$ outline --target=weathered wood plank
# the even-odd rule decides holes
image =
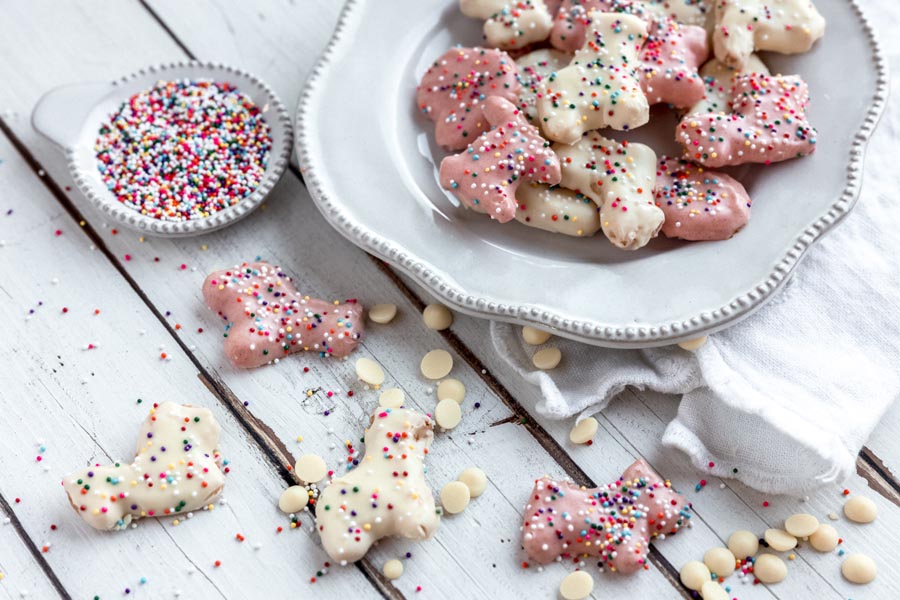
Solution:
[[[14,514],[11,510],[7,511],[5,499],[0,499],[0,598],[8,600],[19,600],[26,596],[51,599],[63,597],[61,592],[54,584],[34,555],[35,548],[22,537],[11,520]]]
[[[227,391],[237,403],[246,400],[265,427],[279,437],[272,445],[290,462],[286,449],[296,453],[311,451],[324,454],[335,466],[343,459],[342,440],[358,438],[376,396],[364,393],[354,382],[352,362],[289,359],[277,367],[238,373],[223,363],[216,319],[203,308],[198,287],[205,271],[260,254],[285,265],[301,265],[301,281],[324,295],[348,294],[363,289],[366,301],[398,301],[404,316],[393,326],[373,332],[362,351],[383,363],[392,381],[400,382],[422,409],[430,410],[435,400],[426,393],[432,387],[417,374],[418,358],[441,339],[437,334],[428,333],[394,286],[360,252],[347,245],[323,223],[295,178],[283,182],[268,208],[230,231],[192,241],[149,240],[143,244],[126,231],[115,235],[88,212],[115,256],[122,257],[126,251],[133,257],[125,266],[160,312],[171,311],[170,325],[185,324],[178,334],[187,346],[194,348],[204,370],[210,364],[209,377],[217,389]],[[559,579],[516,574],[519,506],[530,488],[531,470],[538,474],[558,469],[552,459],[523,431],[512,424],[491,428],[487,425],[510,415],[481,385],[478,377],[462,368],[454,374],[470,387],[469,406],[482,399],[483,408],[468,415],[453,438],[475,431],[473,444],[450,446],[450,436],[442,436],[436,444],[428,474],[436,485],[455,477],[463,467],[480,463],[495,480],[496,499],[489,495],[473,504],[468,512],[445,522],[444,531],[457,532],[413,549],[414,557],[398,587],[411,594],[420,583],[438,597],[453,595],[460,573],[447,567],[457,563],[468,575],[470,584],[485,594],[528,593],[538,587],[551,591]],[[650,597],[665,597],[673,592],[666,579],[655,571],[633,583],[611,577],[605,588],[637,591]],[[13,129],[34,149],[52,175],[66,181],[61,162],[43,143],[37,143],[22,120],[10,120]],[[320,393],[303,403],[305,389],[316,387],[343,392],[352,386],[359,393],[352,402],[336,397],[330,418],[321,414],[328,405]],[[486,448],[502,447],[521,464],[538,464],[527,473],[510,470],[507,464],[485,464]],[[385,544],[376,551],[375,562],[407,549],[403,544]],[[65,33],[69,52],[77,51],[80,38]],[[86,21],[80,35],[101,37],[107,33],[95,31]],[[127,46],[114,35],[108,49]],[[335,272],[354,285],[351,291],[335,277]],[[481,554],[473,552],[472,535],[477,535]],[[49,74],[56,77],[71,76],[72,70]],[[37,29],[28,35],[55,35]],[[299,433],[305,439],[299,446],[293,441]],[[310,373],[302,373],[302,365],[310,365]],[[495,556],[496,567],[486,559]],[[201,326],[208,332],[196,333]]]
[[[4,498],[21,499],[12,506],[25,532],[38,544],[50,543],[49,551],[42,555],[72,597],[114,596],[139,586],[152,596],[168,596],[178,589],[191,598],[275,596],[289,589],[302,593],[374,595],[374,590],[358,570],[312,585],[308,578],[326,558],[309,529],[276,535],[276,527],[289,525],[274,505],[285,484],[233,417],[204,387],[191,363],[143,303],[53,197],[6,141],[0,136],[0,186],[4,191],[4,210],[0,220],[0,313],[5,323],[0,359],[6,367],[0,373],[4,417],[0,424],[0,456],[4,456],[0,492]],[[132,455],[137,430],[151,403],[168,399],[210,407],[223,427],[221,449],[230,463],[224,499],[212,513],[200,512],[177,527],[171,520],[141,522],[136,529],[111,534],[92,530],[72,511],[59,483],[64,475],[93,462],[107,462]],[[239,532],[248,540],[242,544],[234,538]],[[172,357],[170,361],[159,360],[162,351]]]

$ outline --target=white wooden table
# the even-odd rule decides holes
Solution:
[[[572,565],[521,568],[520,511],[534,477],[547,473],[587,483],[612,481],[635,457],[642,456],[690,496],[696,513],[692,529],[653,546],[650,570],[631,578],[596,571],[595,598],[690,598],[677,581],[677,569],[743,527],[760,533],[800,509],[821,517],[840,510],[843,487],[869,495],[879,504],[880,519],[867,527],[838,522],[847,550],[867,552],[879,561],[879,580],[863,588],[841,579],[839,556],[799,550],[784,583],[766,588],[730,580],[733,598],[900,598],[897,533],[900,529],[900,484],[893,474],[900,463],[900,406],[890,413],[858,458],[858,476],[804,499],[765,496],[732,481],[712,480],[700,493],[692,492],[700,478],[683,456],[658,445],[662,430],[677,408],[678,398],[628,391],[599,418],[601,429],[593,446],[573,447],[566,438],[571,425],[532,418],[536,392],[506,372],[492,352],[484,322],[457,315],[452,330],[438,334],[425,328],[418,314],[427,298],[386,266],[366,256],[331,230],[313,207],[297,169],[287,174],[263,209],[226,231],[185,241],[144,238],[108,223],[74,190],[61,154],[33,132],[28,117],[38,97],[50,87],[69,82],[110,79],[150,64],[195,57],[234,64],[261,76],[291,107],[335,23],[341,3],[336,0],[285,0],[16,2],[0,1],[0,294],[0,516],[0,598],[172,598],[342,597],[347,598],[555,598],[559,581]],[[376,396],[356,381],[352,363],[296,356],[275,367],[236,372],[223,358],[218,324],[203,305],[199,286],[207,271],[259,256],[291,269],[306,288],[330,297],[344,291],[349,280],[363,303],[393,302],[401,311],[390,326],[373,326],[359,354],[377,360],[420,409],[433,409],[433,391],[417,372],[420,356],[436,347],[448,348],[456,360],[455,374],[469,389],[462,425],[436,440],[427,475],[436,488],[470,465],[482,466],[491,480],[489,491],[461,514],[445,519],[435,539],[418,545],[396,540],[380,544],[357,567],[333,568],[316,577],[326,559],[307,514],[295,531],[275,506],[281,489],[294,482],[286,467],[301,453],[318,452],[335,465],[345,456],[344,440],[358,440]],[[128,456],[138,425],[151,402],[173,400],[211,407],[223,426],[222,447],[231,464],[224,498],[215,511],[181,522],[147,520],[128,532],[102,534],[90,529],[72,512],[58,483],[65,473],[95,462]],[[380,574],[385,561],[411,551],[403,577],[391,583]],[[900,23],[899,10],[886,1],[870,8],[871,17]],[[330,402],[320,392],[307,400],[305,389],[335,390]]]

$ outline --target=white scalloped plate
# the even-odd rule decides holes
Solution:
[[[185,61],[171,64],[151,66],[111,82],[91,82],[62,86],[49,91],[37,102],[32,114],[32,124],[37,131],[60,147],[66,155],[70,172],[80,191],[104,214],[124,225],[150,235],[165,237],[182,237],[203,234],[222,228],[246,216],[259,206],[283,174],[288,164],[293,141],[291,121],[287,110],[268,85],[251,74],[224,64]],[[93,148],[101,123],[132,95],[149,88],[160,79],[204,78],[232,83],[242,92],[248,95],[260,109],[271,129],[272,146],[267,167],[259,186],[248,196],[236,204],[206,218],[181,222],[167,222],[143,215],[137,211],[120,203],[103,182],[97,167]]]
[[[349,0],[331,42],[312,75],[298,105],[297,150],[311,194],[327,221],[355,244],[398,267],[452,307],[471,315],[552,329],[555,333],[596,345],[627,348],[665,345],[711,333],[743,319],[774,296],[811,245],[848,213],[858,197],[865,145],[883,109],[887,93],[886,65],[870,28],[854,0],[832,0],[817,3],[828,21],[828,32],[810,53],[798,56],[764,55],[773,72],[801,73],[811,88],[810,118],[820,131],[815,155],[771,166],[745,166],[732,171],[747,187],[755,203],[750,224],[730,241],[692,244],[659,238],[637,253],[616,250],[601,236],[585,239],[566,238],[513,223],[502,225],[464,209],[438,186],[435,166],[445,154],[433,143],[433,126],[416,109],[414,95],[418,79],[433,60],[453,44],[478,45],[481,24],[460,14],[455,0]],[[662,107],[654,110],[651,124],[628,135],[631,140],[648,143],[660,153],[679,153],[673,141],[675,117]]]

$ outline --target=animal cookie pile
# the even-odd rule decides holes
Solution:
[[[768,164],[808,155],[815,150],[816,131],[807,121],[808,88],[799,75],[772,75],[754,52],[764,50],[788,54],[807,52],[824,33],[825,22],[809,0],[459,0],[464,15],[484,20],[484,48],[453,47],[434,61],[417,87],[417,106],[435,125],[436,142],[454,154],[441,160],[440,184],[468,208],[504,223],[515,220],[532,227],[582,238],[601,231],[617,248],[640,249],[661,232],[668,237],[694,241],[728,239],[749,222],[751,200],[740,182],[715,168],[752,163]],[[628,132],[648,123],[653,104],[666,104],[682,115],[673,135],[682,148],[682,156],[658,156],[651,147],[627,141]],[[599,132],[607,127],[621,132],[614,141]]]

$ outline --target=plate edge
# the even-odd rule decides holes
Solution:
[[[859,20],[871,49],[876,69],[875,91],[871,105],[851,144],[844,188],[830,208],[796,238],[795,242],[767,276],[749,290],[717,308],[697,314],[687,319],[668,323],[624,326],[566,318],[563,314],[535,306],[510,304],[467,294],[449,283],[449,275],[351,219],[325,192],[317,171],[315,158],[310,154],[309,141],[317,126],[309,119],[308,105],[317,92],[320,81],[329,68],[332,55],[345,38],[351,17],[366,0],[347,0],[331,39],[310,74],[300,96],[297,109],[295,145],[303,176],[314,202],[327,221],[346,238],[358,246],[395,266],[456,309],[474,316],[554,329],[561,335],[591,344],[617,348],[636,348],[668,345],[723,329],[749,316],[768,302],[790,277],[809,249],[842,220],[857,203],[861,190],[867,144],[884,111],[889,91],[888,65],[876,33],[857,0],[846,0]]]

